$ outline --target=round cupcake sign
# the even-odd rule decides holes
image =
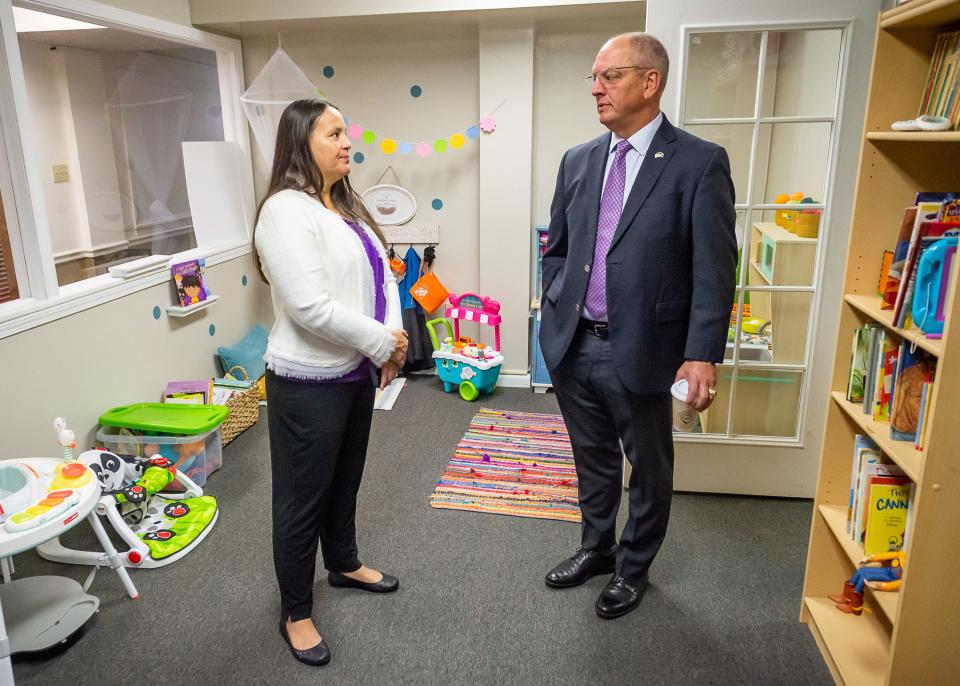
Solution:
[[[361,194],[362,199],[376,222],[382,225],[401,225],[411,220],[416,213],[417,205],[414,196],[406,189],[400,186],[388,184],[378,184],[368,189]]]

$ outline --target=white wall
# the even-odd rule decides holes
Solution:
[[[53,417],[64,416],[76,433],[78,448],[92,447],[99,415],[110,408],[137,402],[159,402],[167,381],[209,378],[218,373],[213,359],[217,346],[230,345],[241,339],[255,322],[272,322],[266,287],[260,283],[250,255],[207,268],[211,288],[223,298],[209,309],[182,319],[169,318],[164,311],[158,320],[153,317],[153,307],[164,308],[177,300],[169,281],[111,302],[1,340],[0,359],[4,360],[4,387],[8,390],[0,398],[0,424],[3,436],[0,459],[30,456],[53,456],[58,454],[51,424]],[[216,328],[213,336],[208,332],[211,324]],[[242,276],[247,275],[247,286],[242,285]]]
[[[313,82],[349,118],[385,136],[408,141],[432,140],[465,130],[479,120],[478,37],[476,25],[436,27],[393,32],[387,27],[357,31],[312,31],[305,33],[283,31],[283,44],[286,51]],[[479,143],[469,139],[462,148],[423,158],[412,155],[386,155],[375,145],[354,142],[354,151],[364,154],[364,162],[352,164],[350,182],[359,193],[376,183],[390,165],[397,176],[388,172],[382,183],[398,183],[413,192],[419,208],[411,223],[438,223],[441,230],[436,273],[452,293],[479,290],[478,244],[480,203],[478,166]],[[251,82],[277,48],[276,35],[243,39],[246,82]],[[258,150],[254,153],[257,198],[262,198],[269,176]],[[420,97],[411,97],[410,87],[418,84],[422,90]],[[324,66],[334,67],[333,78],[323,77]],[[435,198],[444,204],[439,212],[430,206]],[[408,246],[395,246],[402,257]]]
[[[613,35],[634,30],[643,30],[644,18],[641,10],[615,17],[545,22],[537,27],[534,84],[533,156],[533,224],[544,225],[549,223],[550,204],[554,193],[559,163],[565,151],[574,146],[587,141],[607,131],[599,122],[594,99],[591,95],[591,84],[582,78],[590,73],[597,53],[604,42]]]
[[[47,216],[52,229],[51,238],[55,254],[90,249],[90,235],[78,166],[77,149],[66,83],[66,77],[62,52],[50,50],[50,46],[32,41],[19,40],[33,125],[40,154],[36,162],[46,202]],[[52,165],[67,164],[75,173],[69,182],[53,183]]]
[[[85,198],[91,245],[94,250],[106,246],[123,243],[125,239],[123,216],[117,213],[95,211],[101,204],[101,198],[115,199],[120,192],[113,143],[113,136],[105,106],[109,99],[101,56],[97,53],[84,50],[57,48],[62,51],[67,80],[67,90],[80,168],[73,170]]]

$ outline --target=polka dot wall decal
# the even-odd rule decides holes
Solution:
[[[355,153],[353,158],[356,163],[359,164],[363,163],[365,158],[363,153],[362,152],[358,152],[356,153]]]
[[[334,77],[334,68],[328,65],[323,68],[322,72],[324,77],[329,78]]]
[[[216,331],[216,328],[214,324],[210,324],[208,329],[209,333],[210,336],[214,336]]]
[[[449,141],[451,148],[458,149],[462,147],[465,143],[465,139],[463,135],[459,133],[454,133],[456,134],[451,135]]]
[[[242,275],[241,282],[243,286],[246,286],[248,283],[248,279],[246,274]]]
[[[401,142],[398,147],[398,152],[403,155],[409,154],[413,151],[414,147],[412,143],[406,142]]]
[[[410,89],[411,96],[417,98],[421,96],[422,90],[421,86],[417,85],[413,85]]]
[[[387,138],[382,140],[380,144],[381,149],[385,154],[390,155],[394,153],[397,149],[397,145],[395,141],[391,139]]]
[[[158,306],[154,306],[153,310],[152,311],[152,315],[155,320],[158,320],[161,316],[161,308]]]
[[[435,150],[439,153],[444,152],[447,148],[447,143],[446,139],[437,139],[433,145]]]
[[[438,210],[442,209],[443,205],[442,199],[436,198],[434,200],[433,198],[431,205],[434,210]]]

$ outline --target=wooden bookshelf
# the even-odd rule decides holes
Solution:
[[[957,295],[960,267],[956,262],[946,305],[947,321],[942,339],[932,341],[916,330],[893,327],[891,310],[882,310],[876,293],[882,251],[894,248],[904,207],[911,206],[916,191],[960,191],[959,132],[892,132],[890,123],[916,116],[937,33],[954,28],[949,25],[960,20],[960,0],[916,0],[882,14],[877,31],[853,211],[831,385],[811,528],[800,618],[807,623],[837,684],[960,684],[960,653],[953,644],[960,629],[960,596],[950,589],[960,560],[960,538],[956,533],[960,516],[960,431],[953,411],[960,408],[960,349],[960,303]],[[825,596],[839,592],[863,555],[862,547],[845,533],[854,438],[857,433],[869,436],[914,481],[914,495],[906,546],[906,562],[902,588],[896,593],[867,592],[865,599],[870,611],[856,617],[839,612]],[[862,406],[845,400],[852,335],[864,322],[873,322],[938,357],[937,372],[929,397],[924,451],[916,451],[912,443],[890,440],[889,423],[876,422],[862,411]]]

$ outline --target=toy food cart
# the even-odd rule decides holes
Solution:
[[[500,350],[500,303],[490,298],[468,293],[463,295],[449,294],[450,305],[446,310],[446,317],[428,321],[426,325],[434,347],[433,358],[445,392],[449,393],[456,387],[464,400],[475,401],[481,393],[488,394],[494,391],[503,360]],[[482,343],[460,335],[459,320],[474,321],[494,328],[495,344],[492,348]],[[443,340],[439,340],[434,327],[441,324],[446,327],[447,335]],[[449,319],[453,320],[452,331]]]

